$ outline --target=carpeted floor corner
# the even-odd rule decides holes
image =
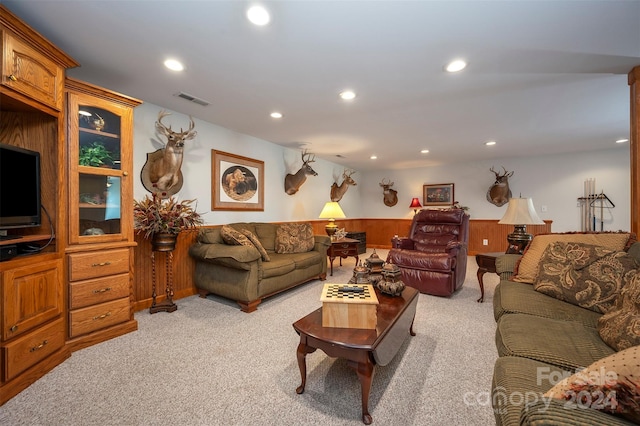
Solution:
[[[211,296],[205,299],[194,296],[177,300],[178,311],[150,315],[146,310],[135,314],[140,326],[137,331],[73,353],[72,357],[0,408],[0,424],[5,425],[298,425],[302,424],[361,425],[360,385],[355,373],[344,360],[329,358],[319,350],[307,356],[307,382],[305,392],[299,396],[295,391],[301,380],[296,357],[298,338],[291,324],[318,307],[323,283],[346,282],[352,275],[355,259],[347,258],[341,267],[334,265],[334,275],[324,282],[314,281],[266,300],[251,314],[242,313],[235,303]],[[376,425],[490,425],[495,423],[489,397],[493,367],[497,355],[494,342],[495,324],[490,303],[499,277],[493,274],[485,274],[485,303],[476,303],[480,293],[476,277],[477,265],[470,256],[464,287],[449,299],[421,294],[414,323],[415,337],[409,336],[390,365],[376,368],[368,407]],[[379,257],[386,258],[386,250],[377,250]],[[371,248],[360,259],[371,256]]]

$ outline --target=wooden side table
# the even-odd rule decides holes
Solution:
[[[327,250],[327,255],[330,261],[330,275],[333,276],[333,262],[337,256],[340,258],[340,266],[342,266],[342,258],[346,258],[352,256],[356,258],[356,267],[359,260],[358,246],[359,240],[348,238],[343,238],[338,240],[332,240],[331,245]]]
[[[476,261],[478,266],[477,277],[479,284],[481,292],[481,296],[476,302],[482,303],[484,299],[484,290],[483,275],[487,272],[496,273],[496,259],[500,256],[506,254],[503,252],[493,252],[491,253],[480,253],[476,255]]]

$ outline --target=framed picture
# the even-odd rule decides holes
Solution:
[[[423,206],[453,206],[454,202],[454,183],[449,183],[447,184],[429,184],[423,185]]]
[[[264,211],[264,162],[262,161],[216,150],[212,150],[211,166],[212,170],[212,181],[211,185],[212,191],[212,210],[232,210],[255,211]]]

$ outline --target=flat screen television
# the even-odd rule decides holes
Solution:
[[[41,225],[41,192],[40,153],[15,146],[0,143],[0,229],[31,227],[37,227]]]

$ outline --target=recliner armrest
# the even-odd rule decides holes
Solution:
[[[415,248],[414,241],[409,238],[403,237],[402,238],[398,238],[394,240],[395,244],[394,248],[411,250],[415,250]]]

